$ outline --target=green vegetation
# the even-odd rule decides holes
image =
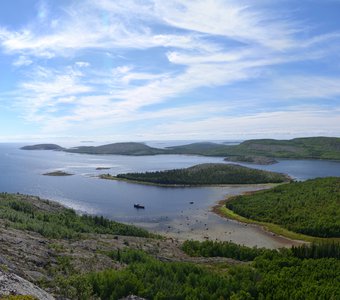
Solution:
[[[44,201],[46,202],[38,201],[35,197],[20,195],[15,195],[4,193],[0,193],[0,219],[5,220],[6,226],[10,226],[17,229],[26,230],[37,232],[46,237],[51,238],[79,238],[86,233],[112,234],[133,236],[148,237],[154,236],[145,230],[129,225],[123,224],[109,220],[101,216],[77,215],[74,210],[65,208],[52,202]]]
[[[307,258],[335,258],[340,259],[340,243],[333,242],[329,242],[327,243],[323,243],[319,244],[313,243],[310,245],[303,245],[298,247],[294,246],[293,246],[291,250],[294,256],[302,259]]]
[[[253,261],[256,257],[268,252],[270,253],[276,250],[270,250],[263,248],[258,248],[254,247],[252,248],[240,245],[230,242],[224,242],[206,241],[202,242],[190,240],[191,241],[185,241],[182,246],[182,250],[191,256],[216,257],[226,257],[242,261]]]
[[[240,155],[236,156],[231,156],[224,159],[226,161],[237,162],[241,162],[253,164],[264,165],[268,165],[277,163],[277,161],[275,159],[263,156],[245,155]]]
[[[279,183],[289,181],[289,177],[283,174],[253,169],[237,165],[223,164],[201,164],[188,168],[163,171],[140,173],[134,173],[120,174],[115,177],[119,179],[125,179],[140,182],[145,182],[166,185],[207,185],[230,184],[246,184],[269,183]]]
[[[212,265],[208,266],[181,262],[161,262],[140,251],[124,250],[111,255],[113,259],[128,265],[123,270],[110,270],[82,275],[74,275],[60,280],[59,284],[65,296],[74,299],[86,299],[92,297],[98,297],[102,299],[118,299],[129,294],[133,294],[150,299],[294,299],[338,299],[340,295],[340,287],[338,283],[340,279],[340,260],[332,258],[310,259],[300,259],[296,257],[288,250],[280,252],[269,250],[255,257],[254,262],[249,265],[228,266],[227,264]]]
[[[272,250],[264,248],[260,248],[254,247],[252,248],[230,242],[206,241],[202,242],[190,240],[191,241],[185,241],[182,246],[182,250],[191,256],[198,257],[198,256],[209,257],[225,257],[235,259],[242,261],[251,261],[260,256],[264,256],[268,257],[280,255],[290,255],[301,259],[310,258],[316,259],[323,258],[333,258],[340,259],[340,243],[333,242],[329,242],[305,244],[298,246],[294,246],[290,249],[286,249]]]
[[[231,210],[237,214],[250,219],[277,224],[289,230],[307,235],[319,237],[340,237],[340,178],[332,177],[328,178],[323,178],[291,183],[287,185],[280,185],[270,190],[255,192],[253,194],[234,197],[226,203],[227,208]]]

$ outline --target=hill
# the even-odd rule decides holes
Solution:
[[[171,153],[176,154],[196,154],[201,155],[207,153],[211,151],[224,151],[227,146],[220,144],[208,142],[202,142],[198,143],[193,143],[185,145],[170,147],[165,148]]]
[[[200,143],[174,147],[170,149],[173,154],[177,153],[196,154],[210,156],[260,156],[276,158],[317,159],[331,159],[340,160],[340,138],[330,137],[310,137],[306,138],[298,138],[290,140],[261,139],[249,140],[243,142],[238,145],[226,145],[210,143],[204,146]]]
[[[64,150],[64,148],[58,145],[54,144],[36,144],[38,145],[33,145],[21,147],[20,149],[25,150],[61,150],[59,151]]]
[[[309,180],[302,182],[297,182],[279,186],[270,190],[257,192],[250,195],[238,196],[227,202],[227,207],[240,215],[250,219],[277,224],[291,231],[317,237],[340,237],[340,178],[336,177]]]
[[[139,173],[135,173],[119,174],[115,177],[112,176],[112,179],[123,179],[135,181],[165,185],[207,185],[230,184],[245,184],[268,183],[276,183],[289,181],[289,177],[283,174],[248,168],[243,166],[228,164],[211,164],[202,164],[184,169],[178,169],[163,171]]]
[[[148,146],[142,143],[128,142],[124,143],[116,143],[98,146],[83,146],[67,149],[63,151],[75,153],[96,154],[105,154],[128,155],[132,155],[136,156],[149,155],[164,154],[166,151]]]

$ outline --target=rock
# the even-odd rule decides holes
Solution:
[[[122,300],[147,300],[144,298],[142,298],[138,296],[133,295],[129,295],[129,296],[119,299]]]
[[[52,295],[41,289],[30,282],[12,273],[4,272],[0,270],[0,296],[17,295],[28,295],[33,296],[40,300],[51,300],[56,299]]]

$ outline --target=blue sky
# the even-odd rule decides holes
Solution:
[[[0,2],[0,141],[20,141],[41,140],[52,141],[57,139],[118,141],[147,140],[194,140],[267,138],[290,138],[302,136],[340,136],[340,0],[276,0],[196,0],[192,1],[178,0],[100,0],[92,1],[12,0]]]

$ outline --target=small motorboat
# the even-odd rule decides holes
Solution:
[[[191,204],[194,204],[194,202],[192,201],[188,202]]]
[[[140,204],[134,204],[134,208],[141,209],[145,209],[145,206]]]

